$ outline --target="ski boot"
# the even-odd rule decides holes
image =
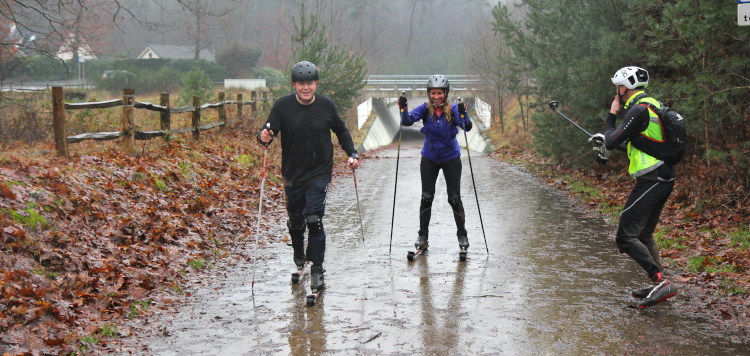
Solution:
[[[287,225],[289,229],[293,250],[293,259],[297,269],[292,274],[292,283],[298,283],[303,273],[306,266],[306,258],[304,249],[305,227],[304,223],[292,223],[291,220],[287,220]]]
[[[460,256],[459,256],[461,261],[466,261],[467,250],[469,246],[469,244],[467,236],[467,231],[462,228],[457,230],[457,237],[459,242],[460,252]]]
[[[415,257],[420,254],[428,248],[428,233],[426,229],[420,229],[418,234],[419,234],[418,238],[415,244],[416,251],[408,251],[407,256],[407,261],[413,261]]]
[[[307,263],[306,258],[304,252],[302,248],[296,249],[295,247],[294,251],[294,255],[293,259],[296,266],[296,271],[292,273],[292,283],[298,283],[305,270]]]
[[[325,287],[323,275],[325,271],[322,265],[313,264],[311,268],[311,294],[307,295],[306,300],[307,305],[310,307],[314,306],[316,302],[322,293]]]
[[[311,290],[315,291],[323,289],[325,287],[324,278],[324,274],[325,270],[324,270],[322,265],[316,265],[314,264],[311,268]]]
[[[419,250],[423,250],[427,249],[428,245],[428,233],[426,230],[420,229],[418,233],[418,238],[414,245],[415,245],[415,249]]]

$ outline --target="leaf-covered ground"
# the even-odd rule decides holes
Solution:
[[[115,347],[119,338],[133,334],[129,323],[154,310],[171,308],[186,292],[181,285],[187,273],[199,273],[221,258],[247,258],[237,253],[239,245],[255,240],[263,151],[251,131],[237,129],[224,133],[203,132],[201,141],[175,139],[169,142],[154,140],[145,145],[140,158],[119,154],[118,143],[96,143],[71,145],[72,159],[66,160],[46,156],[29,156],[22,147],[2,156],[0,163],[0,252],[0,354],[48,354],[95,353]],[[274,144],[268,152],[268,169],[263,206],[278,212],[283,204],[283,188],[280,182],[280,148]],[[266,213],[261,229],[278,222],[278,214]]]
[[[691,187],[700,184],[701,172],[710,169],[698,160],[687,160],[677,165],[678,178],[675,188],[662,214],[655,236],[660,247],[662,260],[670,278],[678,283],[681,297],[689,300],[696,314],[705,315],[721,323],[724,327],[750,335],[750,234],[747,222],[738,209],[730,207],[724,199],[734,193],[731,186],[712,186],[708,184],[702,188],[712,193],[711,199],[702,200],[693,198],[694,192]],[[491,154],[498,159],[525,167],[534,173],[542,181],[559,189],[587,206],[592,213],[599,214],[613,226],[613,231],[619,220],[619,214],[634,184],[627,174],[626,157],[614,158],[609,166],[596,167],[591,156],[592,167],[577,170],[542,159],[526,151],[506,147]],[[634,262],[632,268],[639,268]]]

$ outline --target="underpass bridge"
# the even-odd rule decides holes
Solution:
[[[413,98],[410,102],[410,110],[427,100],[426,85],[430,75],[370,75],[365,77],[365,87],[361,90],[363,102],[357,106],[358,116],[358,125],[360,129],[372,112],[376,113],[376,118],[369,127],[365,138],[357,150],[362,152],[374,149],[390,144],[395,139],[399,129],[400,117],[396,102],[402,91],[407,98]],[[468,132],[466,136],[460,133],[457,137],[460,147],[467,147],[474,151],[487,153],[492,150],[489,140],[482,132],[490,125],[490,106],[476,97],[475,92],[481,90],[482,82],[480,76],[466,75],[446,75],[449,81],[450,87],[449,101],[454,102],[459,97],[466,98],[465,102],[475,109],[476,116],[471,118],[475,125],[475,129]],[[421,124],[414,127],[404,129],[417,131]]]
[[[369,75],[364,78],[365,85],[361,92],[365,99],[370,98],[381,98],[398,97],[404,90],[406,98],[417,97],[426,97],[426,83],[431,75]],[[474,97],[474,91],[480,89],[483,82],[480,76],[474,75],[446,75],[450,84],[450,97],[454,98],[459,97]]]

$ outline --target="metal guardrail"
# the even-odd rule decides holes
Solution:
[[[363,81],[367,89],[392,89],[396,88],[411,89],[416,89],[420,90],[425,88],[430,75],[367,75]],[[452,88],[476,88],[481,86],[483,82],[480,76],[474,75],[446,75]]]

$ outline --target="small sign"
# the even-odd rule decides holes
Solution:
[[[750,26],[750,5],[750,0],[748,0],[749,2],[741,3],[738,4],[738,25],[741,26]]]
[[[81,63],[85,63],[85,59],[84,57],[80,57],[79,55],[78,60],[78,62]]]

